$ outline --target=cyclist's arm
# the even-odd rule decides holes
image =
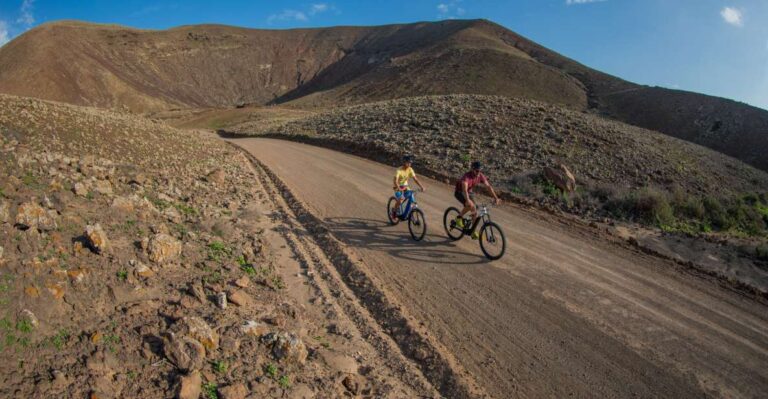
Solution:
[[[396,190],[397,190],[399,185],[398,184],[398,178],[396,174],[395,177],[393,179],[393,189]]]
[[[489,190],[493,196],[496,204],[500,204],[501,202],[501,200],[495,192],[495,191],[490,183],[486,179],[486,184]]]
[[[421,182],[419,180],[415,175],[413,178],[414,180],[421,189],[423,191],[425,191],[425,189]]]

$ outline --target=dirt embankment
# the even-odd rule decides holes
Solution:
[[[0,95],[0,302],[0,351],[6,360],[0,367],[0,397],[180,397],[184,398],[211,397],[333,397],[363,395],[390,397],[431,396],[431,387],[415,372],[369,344],[343,313],[332,311],[335,298],[297,264],[294,255],[277,233],[286,227],[281,220],[266,217],[273,210],[270,194],[259,182],[258,174],[243,155],[209,134],[178,130],[132,116]]]

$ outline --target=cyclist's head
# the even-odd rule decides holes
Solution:
[[[413,156],[411,155],[407,155],[403,157],[403,161],[404,165],[409,166],[413,163]]]
[[[472,162],[471,167],[472,171],[478,173],[482,170],[482,166],[481,162],[477,161],[473,161],[475,162]]]

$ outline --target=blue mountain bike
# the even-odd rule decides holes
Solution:
[[[403,191],[404,198],[398,210],[396,208],[397,200],[395,196],[390,197],[387,206],[387,217],[390,225],[395,225],[402,221],[407,221],[410,234],[415,241],[420,241],[425,237],[427,226],[424,214],[418,207],[414,192],[410,190]]]

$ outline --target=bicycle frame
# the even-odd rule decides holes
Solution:
[[[488,210],[487,205],[479,205],[478,208],[478,215],[472,223],[469,230],[465,231],[465,234],[469,235],[475,232],[478,226],[482,225],[480,224],[490,223],[491,219],[490,217],[490,213]]]
[[[403,193],[405,198],[400,207],[398,217],[402,220],[407,220],[410,213],[413,209],[418,207],[416,201],[415,196],[415,192],[412,190],[405,190]],[[405,194],[410,192],[410,196]]]

